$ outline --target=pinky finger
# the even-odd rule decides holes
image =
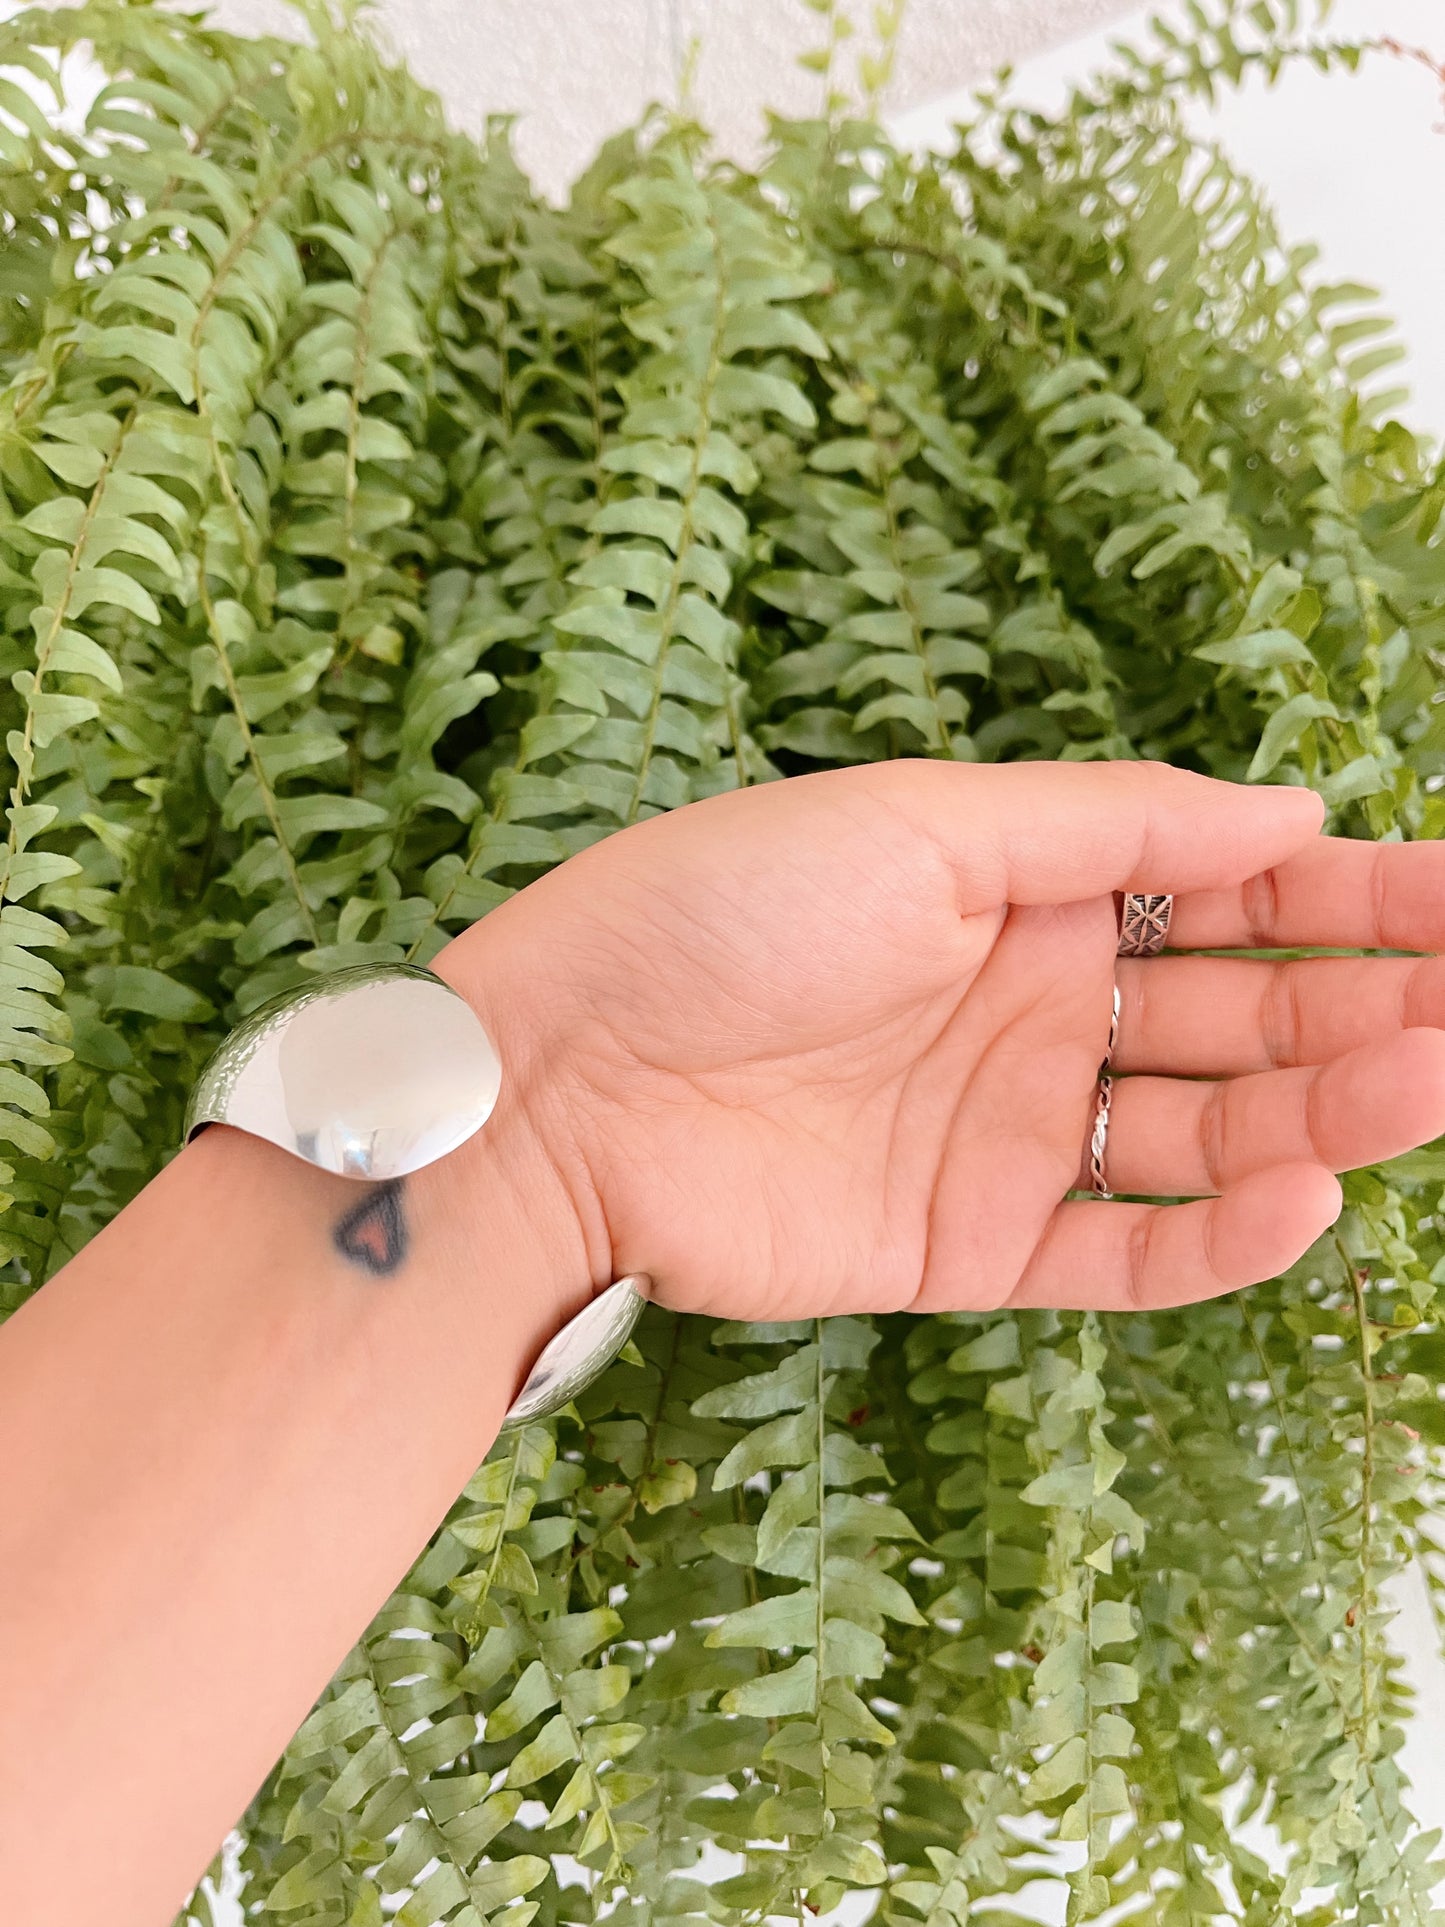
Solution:
[[[1016,1306],[1119,1311],[1168,1308],[1209,1298],[1277,1276],[1295,1262],[1338,1216],[1343,1198],[1338,1180],[1319,1164],[1292,1163],[1254,1172],[1212,1199],[1163,1206],[1086,1200],[1060,1203],[1009,1302]]]

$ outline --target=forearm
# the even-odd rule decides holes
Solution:
[[[53,1870],[84,1852],[79,1891],[104,1889],[109,1927],[157,1927],[169,1917],[331,1673],[475,1468],[531,1360],[591,1289],[583,1243],[552,1200],[549,1175],[504,1108],[477,1140],[402,1184],[394,1199],[318,1172],[268,1145],[219,1128],[206,1133],[12,1320],[0,1340],[0,1457],[11,1470],[10,1499],[0,1525],[0,1711],[0,1867],[14,1917],[55,1921]],[[368,1195],[377,1202],[365,1223],[354,1212]]]

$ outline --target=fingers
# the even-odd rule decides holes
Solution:
[[[1009,1302],[1016,1306],[1112,1310],[1161,1308],[1195,1302],[1276,1276],[1295,1262],[1338,1216],[1342,1198],[1338,1182],[1318,1165],[1293,1164],[1254,1173],[1215,1199],[1165,1206],[1079,1201],[1064,1201],[1057,1210]]]
[[[1283,863],[1317,835],[1323,812],[1318,797],[1296,786],[1239,786],[1159,763],[1024,763],[979,767],[914,761],[877,765],[864,780],[888,807],[901,810],[946,851],[960,878],[963,907],[969,911],[1005,900],[1017,904],[1069,903],[1119,890],[1233,892],[1237,897],[1245,878]]]
[[[1107,1173],[1113,1191],[1156,1196],[1200,1196],[1221,1191],[1264,1167],[1309,1160],[1336,1171],[1382,1162],[1445,1132],[1445,1030],[1415,1029],[1348,1053],[1323,1066],[1266,1072],[1213,1083],[1146,1077],[1121,1078],[1113,1088],[1107,1146]]]
[[[1122,1071],[1188,1076],[1230,1076],[1277,1067],[1320,1063],[1410,1026],[1445,1028],[1445,958],[1314,959],[1276,963],[1233,959],[1164,957],[1118,963],[1121,1012],[1114,1066]]]
[[[1429,842],[1385,844],[1338,838],[1317,838],[1274,867],[1242,883],[1190,892],[1176,901],[1169,936],[1171,948],[1314,946],[1429,951],[1445,949],[1445,843]]]

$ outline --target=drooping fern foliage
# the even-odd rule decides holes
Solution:
[[[1185,100],[1296,58],[1354,66],[1285,0],[1203,12],[1049,118],[985,98],[953,159],[906,157],[839,95],[843,13],[820,0],[824,115],[779,127],[757,173],[713,159],[697,129],[660,120],[607,146],[563,210],[534,195],[496,125],[478,147],[348,22],[309,12],[309,45],[232,38],[182,14],[95,0],[0,27],[0,558],[9,803],[0,885],[0,1093],[7,1304],[35,1288],[155,1171],[175,1145],[188,1081],[234,1015],[311,972],[365,959],[421,958],[570,851],[654,811],[797,770],[885,757],[1165,757],[1228,777],[1314,783],[1346,836],[1436,836],[1445,777],[1445,481],[1430,452],[1358,388],[1392,353],[1360,289],[1321,286],[1248,184],[1183,131]],[[738,1328],[650,1313],[634,1350],[563,1419],[503,1442],[476,1475],[267,1780],[241,1827],[245,1907],[296,1927],[800,1920],[860,1891],[893,1927],[1001,1918],[1056,1842],[1077,1921],[1124,1903],[1152,1923],[1430,1920],[1433,1841],[1414,1832],[1396,1760],[1407,1703],[1381,1589],[1423,1546],[1440,1488],[1444,1154],[1351,1175],[1340,1232],[1276,1283],[1191,1311],[1119,1319],[1033,1313]],[[87,109],[64,103],[75,47],[106,75]]]

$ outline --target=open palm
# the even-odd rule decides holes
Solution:
[[[1170,948],[1433,948],[1445,935],[1445,852],[1432,845],[1379,846],[1319,838],[1320,806],[1307,791],[1242,788],[1154,764],[977,766],[900,762],[778,782],[655,818],[593,847],[506,904],[438,960],[500,1034],[517,1104],[563,1177],[601,1271],[647,1270],[664,1303],[735,1318],[784,1319],[857,1310],[1170,1304],[1270,1277],[1303,1252],[1339,1210],[1335,1171],[1393,1156],[1445,1129],[1445,979],[1431,958],[1272,961],[1173,956],[1116,963],[1116,890],[1175,892]],[[1080,1186],[1117,970],[1122,1009],[1108,1169],[1116,1193],[1199,1201],[1167,1206],[1068,1198]]]

